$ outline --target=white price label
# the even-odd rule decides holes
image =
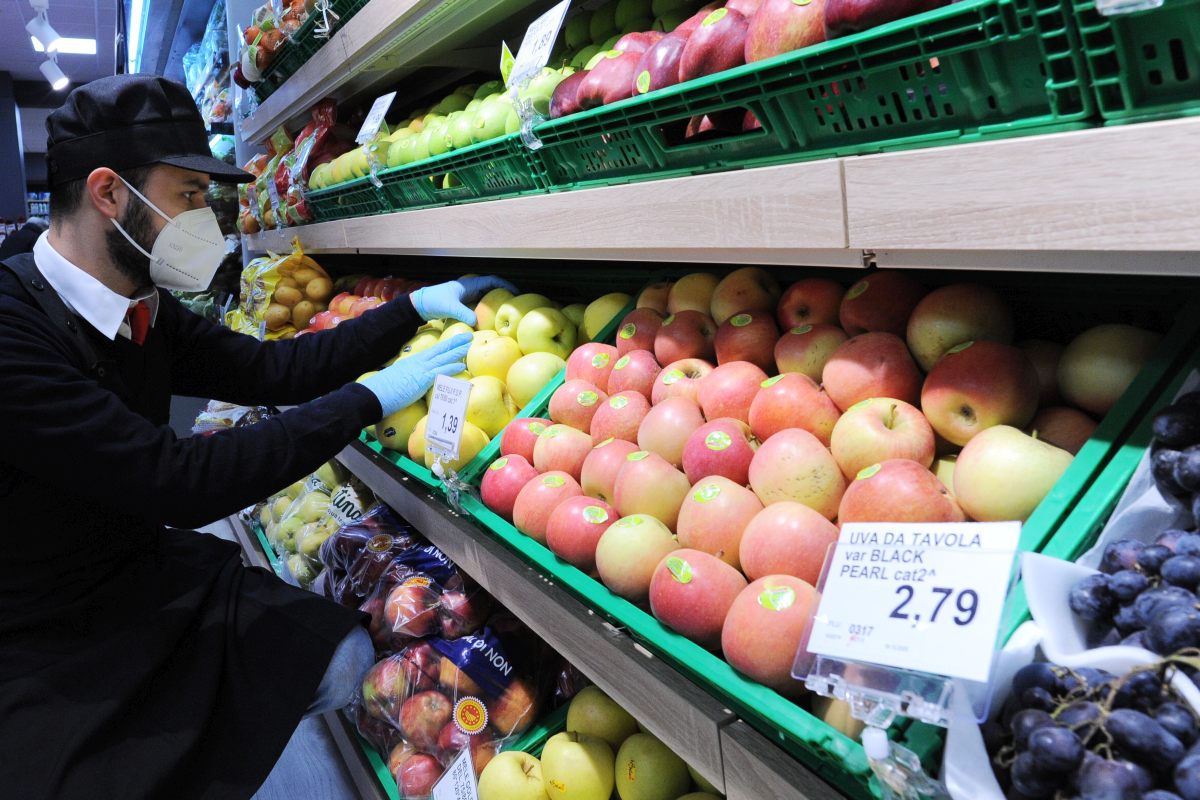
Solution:
[[[993,523],[849,523],[844,525],[829,563],[819,607],[814,619],[807,650],[816,654],[981,682],[988,680],[1020,533],[1018,522]]]
[[[432,400],[430,404],[426,432],[427,445],[431,451],[447,460],[452,461],[458,458],[469,397],[473,384],[466,380],[439,375],[434,383]]]
[[[432,800],[478,800],[478,791],[470,748],[466,748],[460,752],[445,772],[438,780],[433,787],[431,795]]]
[[[374,139],[378,133],[388,110],[396,96],[397,92],[393,91],[376,99],[371,108],[355,140],[359,145],[364,144]]]
[[[564,0],[537,19],[527,30],[523,39],[507,81],[508,86],[520,85],[523,80],[535,74],[548,63],[560,29],[570,4],[570,0]]]

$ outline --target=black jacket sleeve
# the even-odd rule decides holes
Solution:
[[[421,321],[406,294],[333,329],[288,340],[263,342],[218,326],[187,310],[174,298],[160,290],[160,306],[155,325],[156,333],[169,337],[172,354],[172,394],[216,399],[243,405],[295,405],[337,389],[394,357]]]
[[[181,527],[193,527],[233,513],[283,488],[330,458],[382,414],[377,398],[364,387],[352,383],[267,421],[205,437],[177,438],[168,426],[159,427],[128,408],[119,398],[87,375],[80,355],[69,341],[50,328],[42,311],[13,297],[0,295],[0,417],[6,421],[6,435],[0,438],[0,459],[47,483],[61,485],[86,498],[149,521]],[[231,358],[241,354],[265,370],[259,380],[284,379],[288,394],[321,387],[322,378],[287,378],[284,357],[265,356],[232,343],[224,350]],[[332,338],[355,342],[353,360],[381,353],[383,334],[367,324],[361,336],[351,332]],[[315,351],[314,359],[328,367],[325,344],[293,348],[300,352]],[[210,358],[223,350],[210,342],[228,340],[215,335],[198,348]],[[190,385],[199,388],[208,377],[199,374]]]

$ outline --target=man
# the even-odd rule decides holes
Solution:
[[[421,320],[450,316],[474,322],[464,301],[505,282],[489,278],[465,279],[420,290],[326,333],[268,345],[214,326],[182,308],[163,288],[203,289],[224,254],[223,239],[204,198],[210,180],[244,182],[251,176],[210,157],[199,114],[185,88],[155,76],[116,76],[77,88],[47,122],[52,225],[30,253],[9,259],[0,270],[0,526],[0,791],[5,798],[246,798],[261,784],[303,715],[344,706],[373,655],[361,616],[241,564],[239,548],[215,537],[165,528],[195,526],[234,512],[310,473],[356,437],[361,428],[421,397],[437,375],[459,373],[471,337],[458,336],[354,384],[352,379],[391,358]],[[167,424],[171,394],[212,397],[244,404],[302,404],[262,423],[209,437],[175,438]]]
[[[6,237],[0,244],[0,261],[21,253],[30,252],[39,236],[48,229],[48,225],[43,218],[34,216],[29,218],[22,227]]]

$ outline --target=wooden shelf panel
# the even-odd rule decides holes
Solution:
[[[840,800],[842,796],[819,777],[789,756],[740,719],[722,728],[722,746],[725,775],[725,793],[728,800]]]

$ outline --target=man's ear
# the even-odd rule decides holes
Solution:
[[[93,207],[107,218],[114,219],[118,218],[120,213],[120,204],[118,200],[118,195],[128,195],[125,185],[115,171],[105,166],[92,171],[86,179],[86,185],[87,195]]]

